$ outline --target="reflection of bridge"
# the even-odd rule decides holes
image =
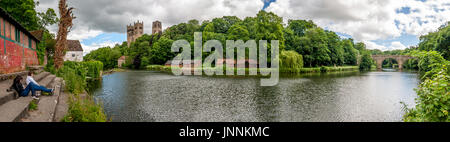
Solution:
[[[377,69],[381,70],[382,68],[383,61],[387,59],[391,58],[397,61],[398,63],[399,69],[403,69],[403,64],[408,60],[414,58],[410,56],[400,55],[372,55],[372,58],[375,60],[377,65]]]

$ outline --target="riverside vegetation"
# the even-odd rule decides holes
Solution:
[[[77,99],[78,95],[86,91],[88,78],[100,78],[102,70],[117,68],[117,59],[121,56],[128,56],[125,67],[136,69],[149,69],[170,70],[170,68],[162,66],[167,60],[172,59],[176,54],[169,51],[173,41],[183,39],[193,44],[193,32],[202,32],[204,41],[213,39],[218,40],[225,46],[225,40],[247,40],[251,39],[260,40],[280,40],[281,71],[291,73],[318,72],[353,69],[360,63],[357,68],[364,70],[370,69],[374,63],[370,55],[382,54],[395,55],[410,55],[418,58],[410,60],[405,64],[405,68],[418,69],[421,73],[423,81],[417,90],[417,105],[413,108],[406,108],[407,112],[404,117],[404,121],[410,122],[415,121],[423,122],[450,121],[448,111],[450,106],[449,93],[449,87],[450,31],[448,24],[443,26],[436,31],[420,37],[421,43],[416,47],[412,47],[407,49],[382,52],[378,50],[368,50],[363,42],[355,43],[352,38],[347,39],[339,37],[336,33],[320,28],[313,21],[299,20],[289,20],[287,25],[283,25],[282,18],[270,12],[261,11],[254,17],[248,17],[241,19],[235,16],[226,16],[200,22],[196,19],[167,28],[162,34],[145,35],[138,39],[128,47],[126,42],[116,45],[112,48],[106,47],[96,50],[85,56],[86,62],[80,63],[66,62],[62,68],[57,71],[54,67],[53,57],[55,53],[55,36],[44,27],[58,23],[58,19],[53,9],[48,9],[44,12],[36,12],[35,7],[39,4],[32,0],[1,0],[0,5],[28,30],[44,30],[42,42],[37,46],[38,57],[41,64],[45,54],[50,58],[45,70],[63,78],[66,82],[66,90],[75,95],[71,98],[69,112],[64,121],[74,122],[97,121],[106,121],[101,105],[96,104],[93,99]],[[204,53],[205,57],[211,53]]]
[[[68,114],[64,117],[62,121],[67,122],[107,122],[107,117],[104,112],[101,103],[95,103],[91,95],[83,96],[88,89],[88,80],[101,79],[103,67],[103,63],[99,61],[95,61],[77,62],[65,61],[63,67],[56,71],[53,66],[47,66],[45,69],[53,74],[55,74],[59,77],[62,77],[65,81],[65,90],[72,94],[69,98],[69,107]]]
[[[319,72],[320,68],[324,71],[336,71],[344,68],[347,69],[351,66],[356,66],[362,70],[368,70],[372,67],[373,61],[370,56],[370,52],[362,42],[355,43],[351,38],[348,39],[339,37],[335,32],[325,30],[317,26],[313,21],[299,20],[289,20],[288,25],[283,25],[282,18],[271,12],[260,11],[255,17],[248,17],[241,19],[235,16],[226,16],[200,22],[194,19],[187,22],[172,26],[160,34],[158,33],[151,35],[145,34],[134,42],[128,47],[127,43],[117,44],[113,47],[104,47],[93,51],[85,56],[85,60],[94,60],[103,62],[105,66],[104,69],[118,68],[117,59],[123,56],[128,56],[125,67],[135,69],[152,69],[166,63],[166,61],[171,60],[176,54],[171,52],[172,43],[177,40],[186,40],[191,43],[191,49],[194,42],[194,32],[202,32],[203,43],[209,40],[219,40],[224,46],[227,40],[248,40],[252,39],[257,40],[280,40],[280,45],[281,71],[288,73],[315,72]],[[212,53],[203,52],[203,59]],[[358,61],[362,62],[358,66]]]

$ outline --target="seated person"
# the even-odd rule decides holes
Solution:
[[[28,95],[31,90],[32,94],[32,98],[35,99],[39,99],[36,95],[36,91],[42,91],[50,93],[54,93],[54,89],[48,89],[42,86],[38,85],[36,81],[32,78],[33,74],[32,72],[29,72],[27,79],[27,86],[24,90],[21,80],[24,79],[20,76],[16,77],[11,88],[12,88],[18,92],[19,94],[19,96],[24,97],[28,96]]]

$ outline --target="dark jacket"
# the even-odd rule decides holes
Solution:
[[[13,82],[13,85],[10,87],[19,93],[20,95],[24,90],[24,88],[21,82],[20,82],[22,79],[23,78],[19,76],[15,78]]]

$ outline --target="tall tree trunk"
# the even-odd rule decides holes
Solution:
[[[71,29],[73,24],[72,25],[72,20],[76,18],[71,11],[75,8],[71,7],[69,8],[67,4],[66,5],[66,0],[60,0],[59,3],[59,10],[60,16],[59,27],[56,41],[54,58],[55,68],[58,69],[62,66],[64,61],[63,58],[65,56],[64,53],[66,49],[67,45],[67,36]]]

